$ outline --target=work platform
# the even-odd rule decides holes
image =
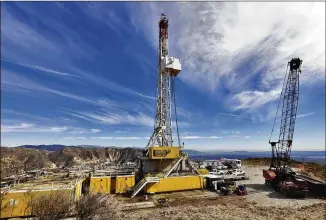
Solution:
[[[141,161],[141,170],[139,175],[143,177],[135,186],[133,192],[132,197],[136,196],[142,190],[146,193],[153,193],[168,192],[184,190],[197,189],[203,188],[203,178],[200,173],[196,170],[190,162],[188,156],[181,151],[179,147],[150,147],[148,151],[148,157],[144,156]]]

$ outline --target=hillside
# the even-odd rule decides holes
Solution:
[[[66,147],[60,150],[49,154],[49,159],[58,166],[70,166],[82,164],[95,164],[100,162],[104,162],[123,163],[129,161],[135,161],[137,158],[137,152],[141,152],[139,149],[131,148],[95,148],[73,147]]]
[[[90,164],[109,163],[118,164],[130,161],[135,161],[137,158],[137,154],[142,150],[134,148],[115,148],[103,147],[99,148],[81,147],[67,147],[62,145],[63,147],[59,146],[59,150],[53,151],[53,146],[48,147],[45,145],[41,145],[40,149],[51,149],[49,150],[42,150],[36,149],[32,145],[27,148],[21,147],[1,147],[1,178],[15,174],[18,174],[24,171],[36,169],[56,167],[58,166],[69,167],[76,165]],[[54,146],[58,148],[58,145]]]
[[[33,149],[24,148],[20,148],[0,147],[1,155],[1,177],[4,177],[20,173],[27,170],[39,169],[45,167],[50,167],[54,164],[49,160],[48,156],[50,155],[48,151]]]

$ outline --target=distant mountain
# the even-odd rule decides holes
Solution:
[[[41,150],[53,151],[57,151],[62,149],[66,147],[71,147],[73,146],[57,145],[53,144],[55,145],[26,145],[18,146],[16,147],[25,148],[29,148]]]
[[[183,151],[189,155],[190,156],[202,155],[207,154],[205,152],[195,151],[197,150],[186,149],[181,150]]]
[[[68,147],[81,148],[121,148],[123,147],[109,146],[89,145],[75,145],[77,146],[71,145],[70,146],[66,145],[55,144],[51,145],[26,145],[16,146],[19,147],[33,149],[43,150],[52,151],[58,151]],[[131,148],[141,149],[142,148],[132,147]]]

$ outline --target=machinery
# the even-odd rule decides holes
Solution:
[[[288,64],[289,70],[287,69],[276,115],[271,135],[269,142],[272,148],[272,162],[269,170],[263,170],[263,175],[265,179],[265,184],[272,187],[276,190],[280,191],[286,195],[301,195],[306,196],[308,189],[307,185],[305,181],[297,177],[295,172],[289,167],[291,150],[293,141],[293,137],[299,97],[299,77],[301,73],[301,67],[302,61],[298,58],[293,58]],[[282,97],[283,101],[279,140],[276,142],[270,142],[272,136],[280,104]]]
[[[203,187],[203,179],[198,171],[193,167],[186,154],[182,152],[179,135],[175,101],[174,78],[178,75],[181,70],[180,60],[168,55],[168,17],[163,13],[159,22],[159,40],[158,63],[158,75],[157,92],[156,113],[154,131],[141,157],[141,167],[138,175],[139,179],[133,190],[132,197],[136,196],[142,190],[148,193],[164,192],[182,190],[197,189]],[[172,124],[172,99],[173,97],[176,122],[176,126],[178,139],[178,143],[176,146],[173,141]]]

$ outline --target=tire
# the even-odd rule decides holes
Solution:
[[[288,191],[289,190],[285,189],[284,188],[283,193],[285,196],[286,197],[288,197]]]

